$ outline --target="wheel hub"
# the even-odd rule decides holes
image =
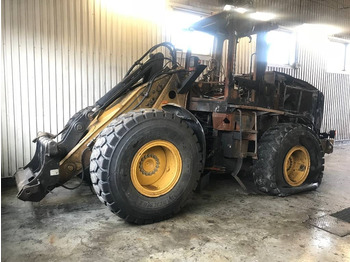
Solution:
[[[178,149],[170,142],[163,140],[154,140],[143,145],[134,156],[131,165],[131,180],[136,190],[140,193],[148,197],[158,197],[167,193],[173,189],[180,177],[182,168],[182,160]]]
[[[306,179],[309,173],[310,167],[310,157],[309,153],[305,147],[301,146],[295,146],[289,150],[284,160],[283,169],[283,173],[285,181],[291,186],[298,186],[302,184]]]
[[[150,176],[156,173],[159,167],[159,160],[157,156],[153,154],[146,154],[141,158],[139,166],[140,171],[143,175]]]

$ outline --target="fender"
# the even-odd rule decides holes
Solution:
[[[202,126],[198,120],[191,112],[184,108],[176,104],[170,103],[169,103],[161,107],[163,110],[170,113],[174,113],[175,115],[181,119],[185,120],[189,127],[191,127],[195,134],[200,144],[201,149],[202,153],[202,171],[204,170],[206,155],[206,142],[204,130]]]

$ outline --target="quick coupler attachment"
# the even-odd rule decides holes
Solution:
[[[25,167],[21,168],[14,174],[18,190],[17,197],[24,201],[32,201],[37,202],[44,198],[48,192],[56,186],[59,180],[59,170],[60,152],[57,143],[48,136],[42,136],[36,139],[36,151],[34,156],[30,162]]]

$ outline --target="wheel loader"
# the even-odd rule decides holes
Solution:
[[[153,223],[173,216],[183,207],[203,175],[209,172],[225,172],[237,177],[244,161],[251,163],[251,173],[258,190],[271,195],[284,196],[315,189],[321,184],[324,166],[324,153],[332,153],[335,132],[321,133],[320,129],[323,115],[324,94],[308,83],[279,72],[266,72],[268,46],[265,40],[266,32],[277,28],[274,23],[253,20],[246,14],[225,11],[203,19],[192,25],[191,29],[205,32],[214,35],[214,47],[210,66],[201,64],[199,58],[187,51],[184,65],[178,64],[177,51],[171,43],[165,42],[153,47],[134,63],[120,82],[91,106],[87,107],[74,114],[60,133],[60,138],[49,133],[40,132],[35,140],[36,150],[34,157],[25,167],[18,170],[15,175],[18,191],[18,198],[25,201],[40,201],[49,192],[60,186],[67,187],[66,182],[78,175],[83,179],[89,177],[98,198],[114,213],[129,222],[139,224]],[[239,39],[257,35],[255,64],[251,61],[251,73],[243,75],[235,75],[236,51]]]

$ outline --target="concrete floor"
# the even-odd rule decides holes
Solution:
[[[97,197],[91,194],[89,187],[85,186],[71,192],[61,188],[56,190],[39,203],[28,203],[16,200],[16,188],[2,189],[2,198],[1,261],[158,261],[350,261],[350,236],[340,237],[309,225],[308,220],[338,211],[350,206],[350,145],[337,145],[334,154],[326,156],[326,165],[324,181],[319,190],[283,198],[244,192],[231,177],[222,177],[211,180],[211,184],[201,194],[195,194],[181,213],[174,218],[160,223],[143,226],[129,225],[114,215],[98,201]]]

